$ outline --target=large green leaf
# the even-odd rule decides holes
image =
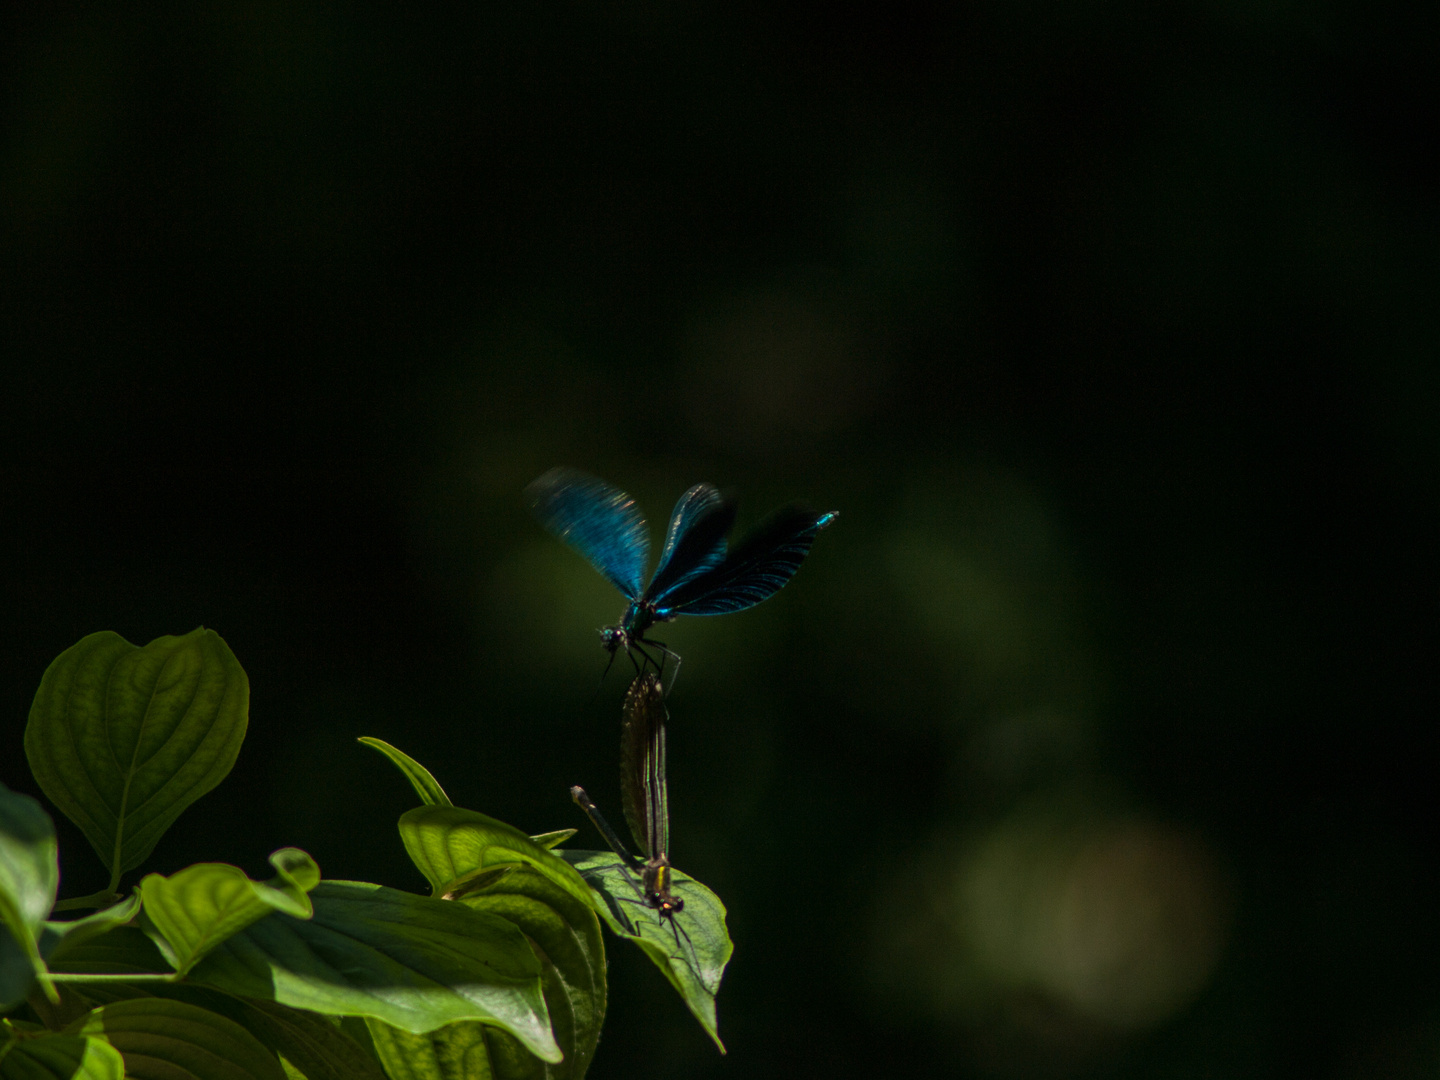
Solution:
[[[605,951],[588,885],[564,860],[513,827],[468,809],[433,806],[411,810],[401,817],[400,830],[408,851],[437,893],[512,922],[526,932],[542,962],[545,996],[556,1038],[566,1054],[564,1062],[545,1071],[545,1076],[582,1077],[595,1051],[606,1008]],[[464,1041],[469,1055],[491,1051],[507,1060],[508,1047],[490,1038],[483,1046],[454,1031],[435,1045]]]
[[[326,1017],[269,1002],[242,998],[214,989],[186,983],[108,982],[85,983],[83,989],[92,1006],[117,1001],[154,997],[183,1002],[216,1013],[240,1025],[309,1080],[387,1080],[375,1058]]]
[[[292,847],[275,851],[269,858],[278,875],[268,883],[252,882],[240,868],[221,863],[195,864],[167,878],[154,873],[144,878],[138,887],[157,944],[179,975],[185,974],[214,946],[275,910],[303,919],[309,919],[312,910],[308,894],[320,881],[320,870],[308,854]]]
[[[31,768],[45,795],[81,829],[111,872],[112,890],[123,873],[139,865],[180,813],[221,781],[233,765],[247,728],[249,688],[245,673],[224,641],[215,632],[200,628],[186,635],[160,637],[140,649],[109,631],[89,635],[60,655],[47,669],[33,702],[24,741]]]
[[[532,866],[520,865],[490,887],[467,894],[459,901],[472,909],[506,919],[522,929],[531,942],[542,964],[542,985],[555,1037],[566,1054],[563,1062],[546,1066],[535,1075],[576,1080],[586,1073],[598,1043],[606,1009],[607,987],[604,947],[596,912]],[[516,1075],[514,1065],[501,1070],[498,1063],[516,1061],[509,1039],[489,1039],[488,1044],[499,1076]],[[519,1074],[529,1076],[541,1063],[530,1057]]]
[[[410,782],[425,805],[449,806],[453,804],[438,782],[426,768],[396,748],[382,740],[371,737],[361,737],[358,741],[379,751],[398,767]]]
[[[244,1028],[218,1013],[181,1001],[146,996],[105,1005],[73,1024],[67,1032],[102,1037],[123,1055],[127,1080],[286,1080],[278,1059]]]
[[[554,1075],[555,1068],[526,1052],[517,1041],[500,1030],[471,1022],[455,1023],[425,1035],[409,1033],[369,1020],[373,1044],[391,1080],[541,1080]]]
[[[48,963],[53,972],[71,974],[169,974],[170,966],[151,939],[136,925],[119,925],[93,937],[82,937],[74,943],[65,940],[50,956]]]
[[[24,995],[32,977],[40,977],[51,999],[55,994],[47,979],[38,941],[43,922],[54,905],[59,879],[58,852],[53,823],[35,799],[0,786],[0,1008],[7,1008]]]
[[[634,942],[645,952],[681,995],[687,1006],[723,1052],[718,1034],[715,1000],[725,968],[734,950],[725,923],[725,908],[717,896],[705,886],[679,871],[673,871],[672,892],[684,902],[684,908],[670,921],[643,904],[636,877],[613,852],[565,851],[559,852],[592,888],[593,903],[613,932]]]
[[[291,1063],[309,1080],[386,1080],[380,1065],[372,1056],[331,1021],[314,1013],[287,1007],[271,1002],[245,1000],[243,1014],[236,1019],[285,1060]]]
[[[0,1028],[0,1080],[125,1080],[122,1056],[102,1038],[69,1034],[45,1033],[26,1038],[10,1037]]]
[[[540,964],[523,934],[511,922],[454,904],[364,883],[325,881],[310,894],[315,913],[308,922],[275,911],[215,948],[192,972],[190,978],[237,994],[332,1015],[371,1017],[414,1033],[424,1033],[458,1020],[480,1020],[507,1029],[533,1053],[551,1062],[562,1056],[552,1035],[540,982]]]

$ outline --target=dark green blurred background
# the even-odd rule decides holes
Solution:
[[[619,695],[594,632],[623,606],[607,584],[527,517],[522,486],[556,463],[595,472],[635,494],[655,522],[698,479],[742,496],[742,526],[791,498],[842,512],[790,587],[753,612],[665,628],[686,663],[671,699],[672,857],[726,899],[737,950],[720,999],[723,1059],[635,951],[612,948],[612,1011],[593,1076],[1423,1077],[1440,1073],[1434,727],[1440,491],[1440,98],[1438,9],[1373,2],[730,4],[165,3],[18,6],[4,14],[0,326],[0,781],[34,792],[19,746],[29,701],[48,661],[87,632],[111,628],[137,643],[206,624],[225,636],[252,679],[251,733],[234,774],[172,829],[150,867],[224,858],[262,876],[272,848],[302,845],[330,875],[422,889],[393,828],[413,798],[400,776],[354,737],[383,736],[432,767],[456,801],[535,832],[584,823],[566,795],[579,782],[618,814]],[[65,894],[104,884],[85,842],[62,821]]]

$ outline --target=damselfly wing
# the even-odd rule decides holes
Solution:
[[[673,875],[669,859],[668,787],[666,773],[666,724],[668,717],[660,678],[654,672],[645,672],[632,682],[624,701],[621,760],[623,809],[637,846],[646,857],[643,861],[631,853],[581,786],[571,787],[572,798],[590,818],[617,856],[639,879],[638,893],[645,904],[671,923],[684,906],[684,901],[673,893]]]
[[[839,517],[836,511],[817,513],[793,505],[775,512],[731,550],[727,538],[736,518],[736,507],[711,484],[695,484],[680,497],[670,517],[659,563],[647,586],[641,585],[649,559],[649,530],[633,499],[605,482],[572,469],[555,468],[535,480],[526,489],[528,502],[542,525],[585,557],[629,601],[619,623],[601,629],[602,643],[612,656],[620,649],[637,652],[659,671],[660,667],[645,649],[648,645],[674,656],[664,644],[646,636],[651,627],[683,615],[718,615],[747,609],[774,595],[796,574],[819,532]]]

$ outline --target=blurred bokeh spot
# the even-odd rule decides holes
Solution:
[[[1006,1048],[993,1061],[1048,1066],[1083,1061],[1119,1035],[1150,1029],[1189,1004],[1206,985],[1223,951],[1234,905],[1234,890],[1211,848],[1191,831],[1115,805],[1113,796],[1070,793],[1042,797],[965,840],[943,840],[917,855],[891,878],[875,938],[876,983],[886,998],[898,994],[943,1029],[967,1033],[956,1044],[983,1065],[996,1045]],[[1017,1058],[1015,1043],[1029,1044]]]

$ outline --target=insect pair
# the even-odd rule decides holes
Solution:
[[[677,947],[683,930],[674,919],[684,909],[684,901],[673,893],[674,875],[668,859],[669,839],[668,794],[666,771],[666,723],[668,715],[658,674],[648,671],[633,680],[624,701],[621,763],[623,808],[631,833],[647,860],[642,861],[628,851],[627,847],[581,786],[571,787],[571,797],[586,813],[624,865],[639,879],[639,885],[626,876],[645,906],[654,910],[675,931]]]
[[[740,611],[760,603],[782,588],[797,572],[819,531],[837,519],[837,512],[815,513],[792,505],[776,512],[730,550],[727,538],[736,518],[736,506],[709,483],[695,484],[680,497],[670,518],[660,560],[648,584],[642,590],[642,578],[649,560],[650,537],[647,525],[631,497],[590,475],[558,467],[539,477],[525,490],[530,506],[542,524],[585,557],[629,601],[619,623],[601,629],[602,644],[612,657],[623,648],[633,661],[637,652],[645,663],[636,663],[637,675],[648,665],[663,673],[663,657],[679,658],[662,642],[646,637],[651,627],[683,615],[716,615]],[[662,659],[658,664],[645,647],[659,649]]]
[[[626,879],[644,904],[670,925],[679,948],[681,936],[690,937],[676,920],[685,902],[673,892],[674,874],[669,861],[668,793],[666,780],[664,658],[680,659],[663,643],[646,636],[652,626],[686,615],[715,615],[744,610],[769,598],[795,575],[821,529],[835,521],[837,512],[816,513],[793,506],[778,510],[731,550],[727,543],[737,510],[712,484],[695,484],[680,497],[670,517],[660,560],[647,586],[641,581],[649,560],[649,530],[633,499],[598,479],[571,469],[555,468],[527,487],[529,505],[544,526],[579,552],[629,601],[619,623],[601,629],[602,644],[612,657],[623,647],[638,673],[625,698],[622,744],[623,808],[632,833],[646,860],[633,856],[581,786],[571,787],[572,798],[587,814],[632,876]],[[692,968],[700,966],[691,941]],[[646,648],[660,650],[660,662]]]

